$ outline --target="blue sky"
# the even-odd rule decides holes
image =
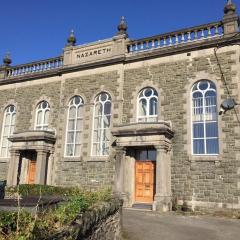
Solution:
[[[118,0],[120,1],[108,0],[42,0],[38,1],[34,0],[10,0],[1,2],[0,25],[0,62],[7,51],[10,51],[14,65],[57,56],[61,54],[67,38],[71,29],[74,29],[79,44],[90,42],[111,37],[116,34],[120,16],[125,15],[128,25],[128,31],[130,38],[135,39],[145,37],[214,21],[221,20],[223,16],[223,10],[226,0],[203,0],[199,1],[181,0],[164,1],[158,0]],[[239,13],[240,7],[240,0],[232,0],[237,5]]]

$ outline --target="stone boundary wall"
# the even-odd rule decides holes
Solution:
[[[68,228],[54,235],[49,237],[48,240],[68,239],[81,240],[121,240],[122,226],[122,209],[123,201],[119,199],[115,198],[109,202],[105,202],[97,204],[99,205],[94,206],[83,214],[79,214],[76,218]]]

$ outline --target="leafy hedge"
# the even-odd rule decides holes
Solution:
[[[45,239],[49,236],[57,232],[72,222],[78,214],[82,213],[98,202],[103,201],[109,201],[111,198],[111,194],[110,190],[104,190],[96,192],[83,191],[77,188],[65,188],[49,186],[31,185],[19,185],[19,191],[23,196],[36,195],[53,195],[60,196],[64,195],[68,197],[68,199],[65,203],[60,205],[57,209],[50,209],[44,212],[40,212],[34,215],[21,209],[17,212],[0,212],[0,240],[4,239],[13,240],[37,240]],[[17,189],[15,188],[10,189],[14,193]]]
[[[8,187],[6,188],[6,192],[11,195],[18,193],[22,196],[20,197],[35,196],[40,196],[38,195],[45,196],[61,196],[65,195],[69,196],[76,195],[84,191],[79,188],[75,187],[68,187],[70,188],[64,187],[65,188],[61,187],[55,186],[31,184],[32,185],[26,184],[22,184],[14,187]]]

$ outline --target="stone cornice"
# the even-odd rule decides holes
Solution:
[[[220,47],[237,44],[240,44],[240,34],[233,36],[220,36],[215,38],[205,39],[201,41],[190,42],[187,44],[180,44],[163,48],[159,48],[142,52],[132,53],[127,53],[124,55],[120,55],[115,57],[111,59],[106,59],[102,61],[90,62],[90,63],[75,65],[66,65],[59,68],[50,70],[45,72],[40,72],[29,74],[0,79],[0,85],[10,84],[15,83],[33,80],[36,79],[40,79],[57,76],[60,76],[64,74],[78,71],[107,66],[115,64],[122,64],[149,59],[160,57],[175,55],[176,54],[187,53],[191,51],[195,51],[205,49],[216,47]]]

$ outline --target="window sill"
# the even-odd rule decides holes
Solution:
[[[63,162],[82,162],[82,157],[81,156],[75,157],[70,157],[64,156],[63,158]]]
[[[217,155],[190,155],[189,157],[189,161],[194,162],[217,162],[222,160],[221,155],[219,154]]]
[[[0,163],[5,163],[9,162],[9,161],[11,157],[3,157],[1,158],[0,159]]]
[[[104,162],[108,161],[109,157],[110,156],[91,156],[89,160],[86,161],[89,162]]]

